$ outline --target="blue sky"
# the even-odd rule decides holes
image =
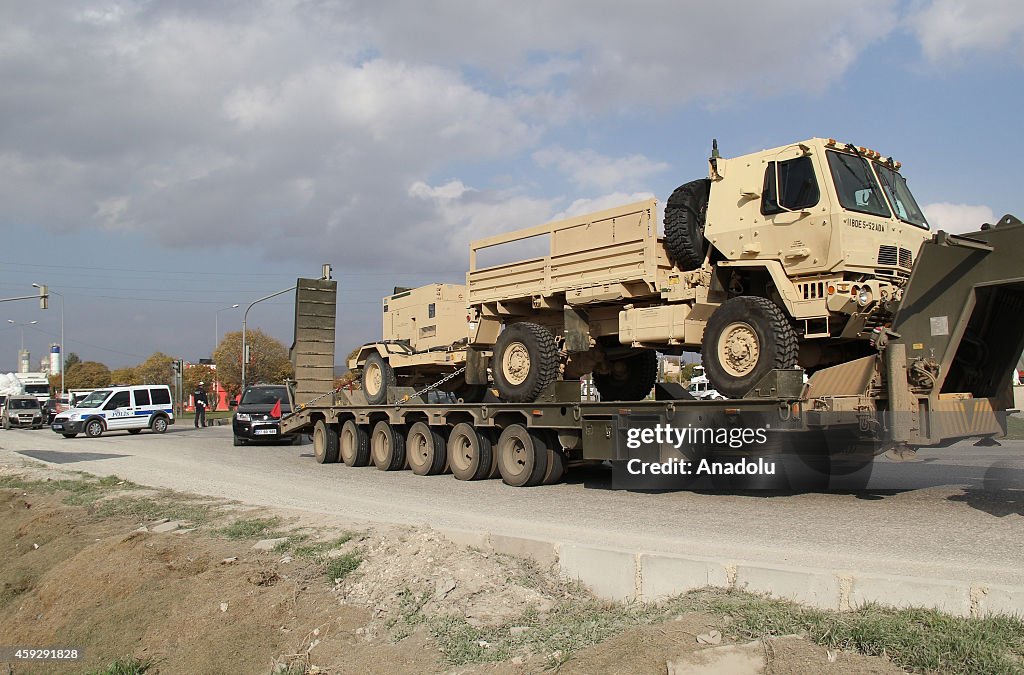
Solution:
[[[815,136],[834,136],[896,156],[933,225],[962,232],[1006,212],[1022,214],[1020,178],[1024,4],[1006,1],[723,2],[697,8],[676,2],[382,2],[271,2],[43,2],[0,6],[0,268],[0,297],[32,293],[31,282],[45,283],[65,295],[66,351],[116,367],[137,363],[156,350],[190,360],[210,355],[217,316],[221,333],[241,328],[241,310],[216,311],[280,290],[331,262],[340,285],[339,353],[380,335],[379,300],[393,286],[462,280],[468,240],[647,195],[665,200],[675,186],[704,174],[713,136],[726,157]],[[14,369],[21,331],[5,320],[40,322],[23,330],[35,361],[59,335],[59,298],[44,313],[32,302],[0,303],[0,372]],[[287,296],[255,306],[248,322],[290,344],[292,308]]]

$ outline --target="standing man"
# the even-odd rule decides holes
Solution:
[[[193,397],[195,409],[195,415],[194,422],[196,428],[206,427],[206,409],[208,405],[207,395],[204,389],[204,382],[200,381],[196,389],[193,393]]]

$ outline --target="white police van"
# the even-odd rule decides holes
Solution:
[[[52,430],[68,438],[72,438],[83,432],[88,437],[97,438],[107,431],[125,430],[132,434],[140,433],[144,429],[150,429],[156,433],[164,433],[169,425],[175,423],[170,391],[168,385],[135,385],[99,388],[77,403],[75,407],[56,416],[51,425]]]

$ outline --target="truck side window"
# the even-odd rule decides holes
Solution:
[[[131,406],[131,397],[129,391],[122,391],[114,394],[104,406],[103,410],[114,410],[118,408],[129,407]]]
[[[769,161],[765,174],[762,196],[761,213],[766,216],[781,213],[785,210],[798,210],[811,207],[819,203],[820,193],[810,157],[799,157],[778,163]],[[781,207],[776,194],[776,165],[778,165],[779,175],[778,184],[782,193]]]

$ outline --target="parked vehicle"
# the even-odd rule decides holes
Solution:
[[[15,377],[20,381],[24,389],[24,394],[35,396],[41,403],[46,401],[50,396],[50,383],[47,373],[43,372],[29,372],[27,373],[14,373]]]
[[[57,414],[50,426],[53,431],[61,434],[66,438],[72,438],[82,433],[91,438],[96,438],[108,431],[125,430],[132,434],[138,434],[144,429],[150,429],[155,433],[163,433],[175,421],[170,390],[167,385],[138,385],[104,388],[93,391],[73,409]]]
[[[2,425],[5,430],[13,427],[39,429],[44,425],[44,413],[37,398],[30,395],[21,395],[8,397],[2,416]]]
[[[280,421],[282,416],[292,412],[287,386],[282,385],[262,384],[248,386],[237,403],[232,401],[231,406],[236,408],[232,419],[233,441],[234,446],[241,446],[251,442],[276,442],[285,441],[297,444],[301,442],[301,434],[281,434]]]
[[[59,413],[67,411],[70,407],[67,395],[59,398],[50,398],[45,401],[42,406],[46,418],[44,423],[48,426],[52,423],[55,418]]]

